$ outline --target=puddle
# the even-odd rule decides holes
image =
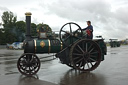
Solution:
[[[116,53],[109,53],[112,54],[118,54]]]
[[[5,73],[5,75],[16,74],[20,73],[18,72],[12,72],[8,73]]]

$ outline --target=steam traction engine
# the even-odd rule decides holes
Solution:
[[[30,33],[31,27],[30,28],[31,20],[31,13],[26,13],[26,24],[27,28],[26,33],[26,38],[24,41],[24,52],[18,60],[17,63],[17,67],[20,73],[21,73],[24,75],[33,75],[37,73],[39,71],[40,67],[40,60],[37,56],[36,54],[52,53],[56,53],[55,57],[60,59],[61,63],[71,67],[72,68],[82,71],[86,72],[87,71],[91,71],[97,68],[100,63],[100,62],[104,60],[104,55],[106,55],[106,44],[105,44],[103,39],[90,40],[85,38],[86,37],[86,33],[82,31],[81,27],[77,24],[72,22],[64,24],[60,30],[59,35],[59,39],[53,37],[53,33],[50,31],[45,31],[42,29],[48,29],[48,27],[47,26],[39,28],[38,31],[38,36],[36,37],[32,37]]]
[[[108,39],[110,40],[109,44],[110,43],[111,48],[114,47],[120,47],[120,41],[119,43],[118,39]]]

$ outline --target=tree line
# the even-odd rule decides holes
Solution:
[[[4,32],[1,31],[3,29],[0,29],[0,45],[1,43],[3,45],[7,43],[19,42],[23,42],[23,41],[25,38],[26,24],[24,21],[17,21],[17,16],[14,15],[13,12],[9,11],[5,11],[5,13],[4,11],[1,17],[2,19],[2,24],[1,24],[4,30]],[[37,34],[36,28],[37,28],[40,24],[31,23],[31,34],[32,36],[36,36]]]

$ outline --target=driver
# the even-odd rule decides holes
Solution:
[[[91,25],[91,21],[87,21],[87,25],[89,25],[85,28],[81,30],[86,31],[87,35],[87,39],[93,39],[93,26]]]

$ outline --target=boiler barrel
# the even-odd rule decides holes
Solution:
[[[61,42],[57,39],[52,40],[46,39],[41,40],[43,39],[39,40],[35,40],[37,39],[31,41],[27,41],[29,42],[25,45],[25,50],[24,48],[26,54],[27,53],[41,53],[39,54],[48,53],[56,53],[60,52],[63,48],[63,46]]]

